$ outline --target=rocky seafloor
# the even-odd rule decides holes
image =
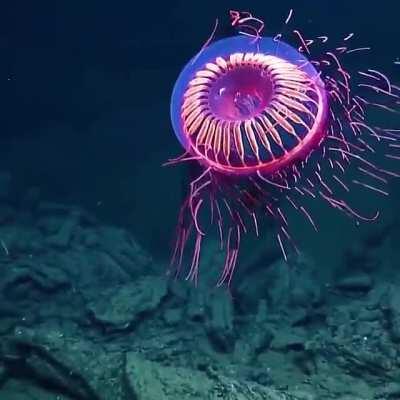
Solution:
[[[80,207],[52,203],[42,200],[39,189],[31,188],[17,202],[7,197],[8,174],[1,174],[0,182],[0,400],[15,400],[131,400],[214,400],[303,400],[336,399],[345,400],[400,399],[400,274],[396,274],[399,230],[395,224],[381,228],[353,245],[344,256],[342,269],[328,282],[322,282],[315,272],[322,267],[304,255],[285,264],[279,255],[266,260],[264,265],[249,268],[230,290],[215,287],[207,278],[207,273],[220,267],[221,255],[210,244],[205,250],[201,270],[206,279],[196,287],[191,283],[166,277],[165,268],[142,249],[132,235],[124,229],[106,225]]]

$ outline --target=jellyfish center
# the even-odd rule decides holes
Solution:
[[[235,121],[245,120],[254,117],[266,107],[272,96],[273,88],[272,82],[267,72],[263,69],[250,66],[242,66],[228,71],[214,82],[210,91],[209,102],[210,108],[215,115],[221,119]]]

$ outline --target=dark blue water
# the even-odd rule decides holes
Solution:
[[[359,35],[357,43],[374,47],[374,61],[392,74],[396,73],[392,63],[398,52],[395,39],[398,35],[396,3],[388,1],[383,8],[371,1],[339,2],[328,7],[323,1],[305,7],[299,3],[286,1],[263,5],[258,2],[204,2],[189,6],[184,2],[163,3],[159,5],[129,2],[87,2],[76,7],[73,2],[44,2],[37,3],[16,2],[5,7],[1,35],[3,90],[2,136],[4,153],[1,158],[3,164],[21,174],[33,184],[40,180],[52,194],[92,206],[101,198],[107,197],[102,208],[104,215],[135,225],[135,219],[147,214],[149,219],[141,224],[140,237],[146,238],[147,244],[157,248],[161,243],[155,243],[154,230],[163,238],[167,231],[175,205],[170,192],[177,192],[177,176],[158,167],[167,158],[180,150],[172,135],[168,113],[168,105],[171,89],[180,69],[208,38],[217,17],[220,21],[221,31],[229,31],[227,9],[248,9],[265,20],[267,35],[279,32],[290,8],[294,8],[294,22],[310,35],[325,34],[335,38],[352,31]]]

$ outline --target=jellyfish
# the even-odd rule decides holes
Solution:
[[[387,196],[385,185],[391,177],[400,177],[396,172],[378,164],[376,154],[393,161],[400,158],[395,152],[399,147],[400,130],[381,126],[373,120],[375,115],[398,111],[400,88],[392,83],[386,75],[371,67],[350,72],[346,67],[348,60],[369,51],[369,47],[351,47],[353,33],[346,35],[339,44],[332,46],[327,35],[310,39],[297,29],[289,30],[293,13],[292,9],[285,22],[288,35],[263,36],[264,22],[247,12],[230,11],[231,23],[237,34],[214,41],[218,20],[211,36],[196,55],[188,62],[179,75],[172,92],[170,112],[173,129],[185,152],[179,157],[171,159],[165,164],[188,163],[196,168],[179,213],[176,237],[171,263],[178,274],[182,266],[185,248],[190,247],[192,253],[185,279],[197,281],[202,244],[211,228],[217,233],[225,259],[217,285],[230,284],[237,262],[242,237],[251,230],[256,236],[260,235],[260,221],[265,218],[273,221],[276,240],[286,261],[290,250],[299,251],[290,231],[290,223],[285,207],[289,206],[304,217],[304,221],[318,231],[317,224],[307,207],[307,201],[322,201],[359,222],[376,220],[380,214],[365,215],[348,201],[348,193],[356,187]]]

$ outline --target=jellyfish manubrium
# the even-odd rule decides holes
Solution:
[[[249,13],[231,11],[232,26],[238,30],[238,35],[215,41],[212,36],[180,73],[173,90],[171,102],[171,118],[175,133],[185,151],[183,155],[168,162],[173,164],[183,162],[196,163],[199,172],[192,180],[180,211],[172,263],[180,271],[184,250],[191,239],[193,255],[187,278],[197,281],[202,242],[208,230],[215,226],[226,259],[217,285],[230,284],[237,260],[241,237],[251,229],[259,236],[259,218],[271,218],[276,224],[276,239],[286,260],[288,247],[298,250],[290,234],[288,218],[284,210],[283,202],[296,209],[317,231],[317,225],[306,207],[307,201],[321,200],[358,221],[374,221],[380,214],[364,215],[345,200],[353,186],[386,195],[383,185],[392,177],[400,176],[391,170],[378,165],[376,155],[378,149],[382,159],[400,159],[395,153],[399,146],[400,130],[378,126],[372,119],[384,112],[395,112],[399,104],[400,88],[392,84],[386,75],[372,68],[350,72],[345,67],[347,59],[371,50],[366,47],[351,48],[350,44],[354,35],[349,33],[338,46],[330,47],[328,37],[307,38],[297,30],[291,31],[292,45],[281,34],[271,37],[262,37],[263,23]],[[291,10],[285,24],[289,24],[292,14]]]

